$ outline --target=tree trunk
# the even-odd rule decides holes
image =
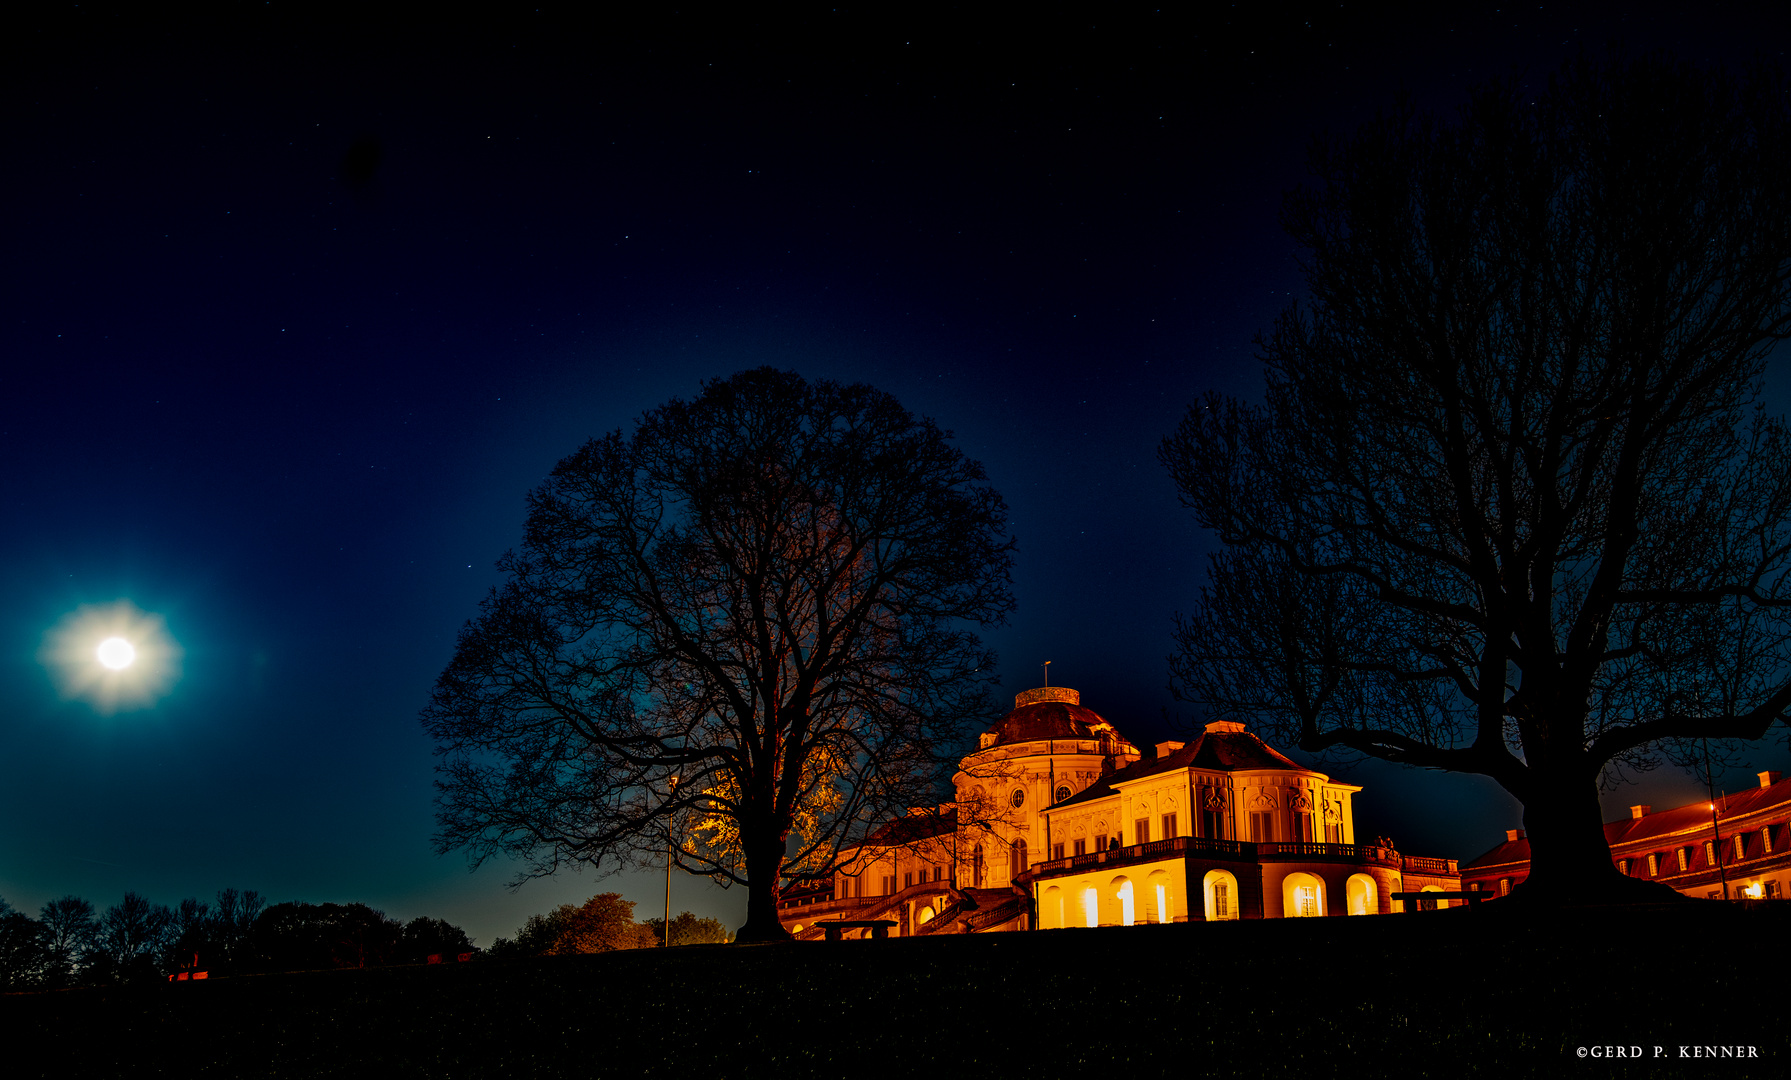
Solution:
[[[742,842],[746,864],[748,885],[748,905],[746,921],[735,937],[737,943],[789,941],[792,937],[779,921],[778,904],[780,889],[780,876],[785,848],[785,838],[777,834],[763,835],[742,830]]]
[[[1524,812],[1524,823],[1530,847],[1530,867],[1527,879],[1514,891],[1513,897],[1527,905],[1554,907],[1591,904],[1674,902],[1685,898],[1675,890],[1660,883],[1624,876],[1615,868],[1604,830],[1596,783],[1577,775],[1533,773]]]

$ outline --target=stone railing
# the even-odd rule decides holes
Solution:
[[[1404,870],[1411,873],[1432,874],[1444,876],[1452,876],[1458,874],[1458,860],[1410,856],[1405,856],[1402,860]]]
[[[1311,842],[1257,843],[1199,837],[1179,837],[1035,863],[1024,876],[1028,881],[1044,874],[1085,869],[1100,865],[1126,864],[1173,857],[1192,857],[1245,862],[1272,861],[1279,862],[1309,860],[1366,863],[1397,867],[1419,863],[1423,866],[1453,864],[1453,860],[1403,859],[1396,851],[1381,846]],[[1425,870],[1419,872],[1446,872]]]

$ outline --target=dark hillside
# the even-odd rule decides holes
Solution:
[[[528,961],[304,973],[0,999],[0,1031],[13,1051],[9,1077],[32,1076],[770,1076],[1243,1075],[1256,1076],[1784,1076],[1791,1070],[1779,966],[1791,905],[1737,909],[1699,903],[1647,911],[1584,911],[1547,923],[1513,912],[1482,911],[821,944],[705,946]],[[1754,1046],[1755,1059],[1680,1060],[1680,1047]],[[1641,1046],[1648,1061],[1582,1059],[1579,1047]]]

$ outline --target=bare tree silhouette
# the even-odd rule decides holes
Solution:
[[[739,941],[784,938],[776,905],[781,882],[824,879],[846,847],[890,815],[927,802],[965,723],[988,716],[993,660],[968,625],[998,621],[1012,608],[1004,505],[977,464],[949,445],[947,434],[879,391],[761,369],[708,383],[695,401],[674,401],[643,416],[632,438],[618,433],[588,442],[531,495],[525,544],[500,562],[509,579],[468,626],[421,719],[442,753],[438,848],[467,848],[475,863],[499,853],[527,860],[525,876],[548,874],[570,862],[613,868],[663,858],[669,822],[688,814],[674,857],[683,869],[749,888],[748,917]]]
[[[1306,254],[1310,304],[1289,309],[1259,343],[1268,371],[1262,405],[1210,397],[1194,407],[1161,452],[1187,504],[1220,540],[1198,608],[1180,622],[1172,665],[1178,690],[1212,715],[1254,723],[1311,751],[1350,751],[1416,766],[1489,775],[1522,802],[1532,852],[1530,898],[1659,895],[1613,869],[1602,829],[1597,786],[1610,767],[1646,768],[1683,754],[1686,739],[1760,739],[1790,706],[1791,452],[1784,423],[1757,410],[1766,355],[1791,329],[1791,152],[1782,79],[1766,72],[1738,81],[1656,58],[1570,65],[1539,94],[1512,83],[1478,90],[1454,125],[1397,111],[1316,155],[1317,188],[1290,196],[1285,221]]]

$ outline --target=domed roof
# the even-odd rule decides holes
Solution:
[[[1079,691],[1065,687],[1041,687],[1015,695],[1015,709],[1005,716],[982,741],[984,748],[1028,741],[1064,739],[1089,739],[1109,741],[1117,744],[1114,752],[1136,754],[1137,750],[1108,721],[1092,710],[1081,706]]]

